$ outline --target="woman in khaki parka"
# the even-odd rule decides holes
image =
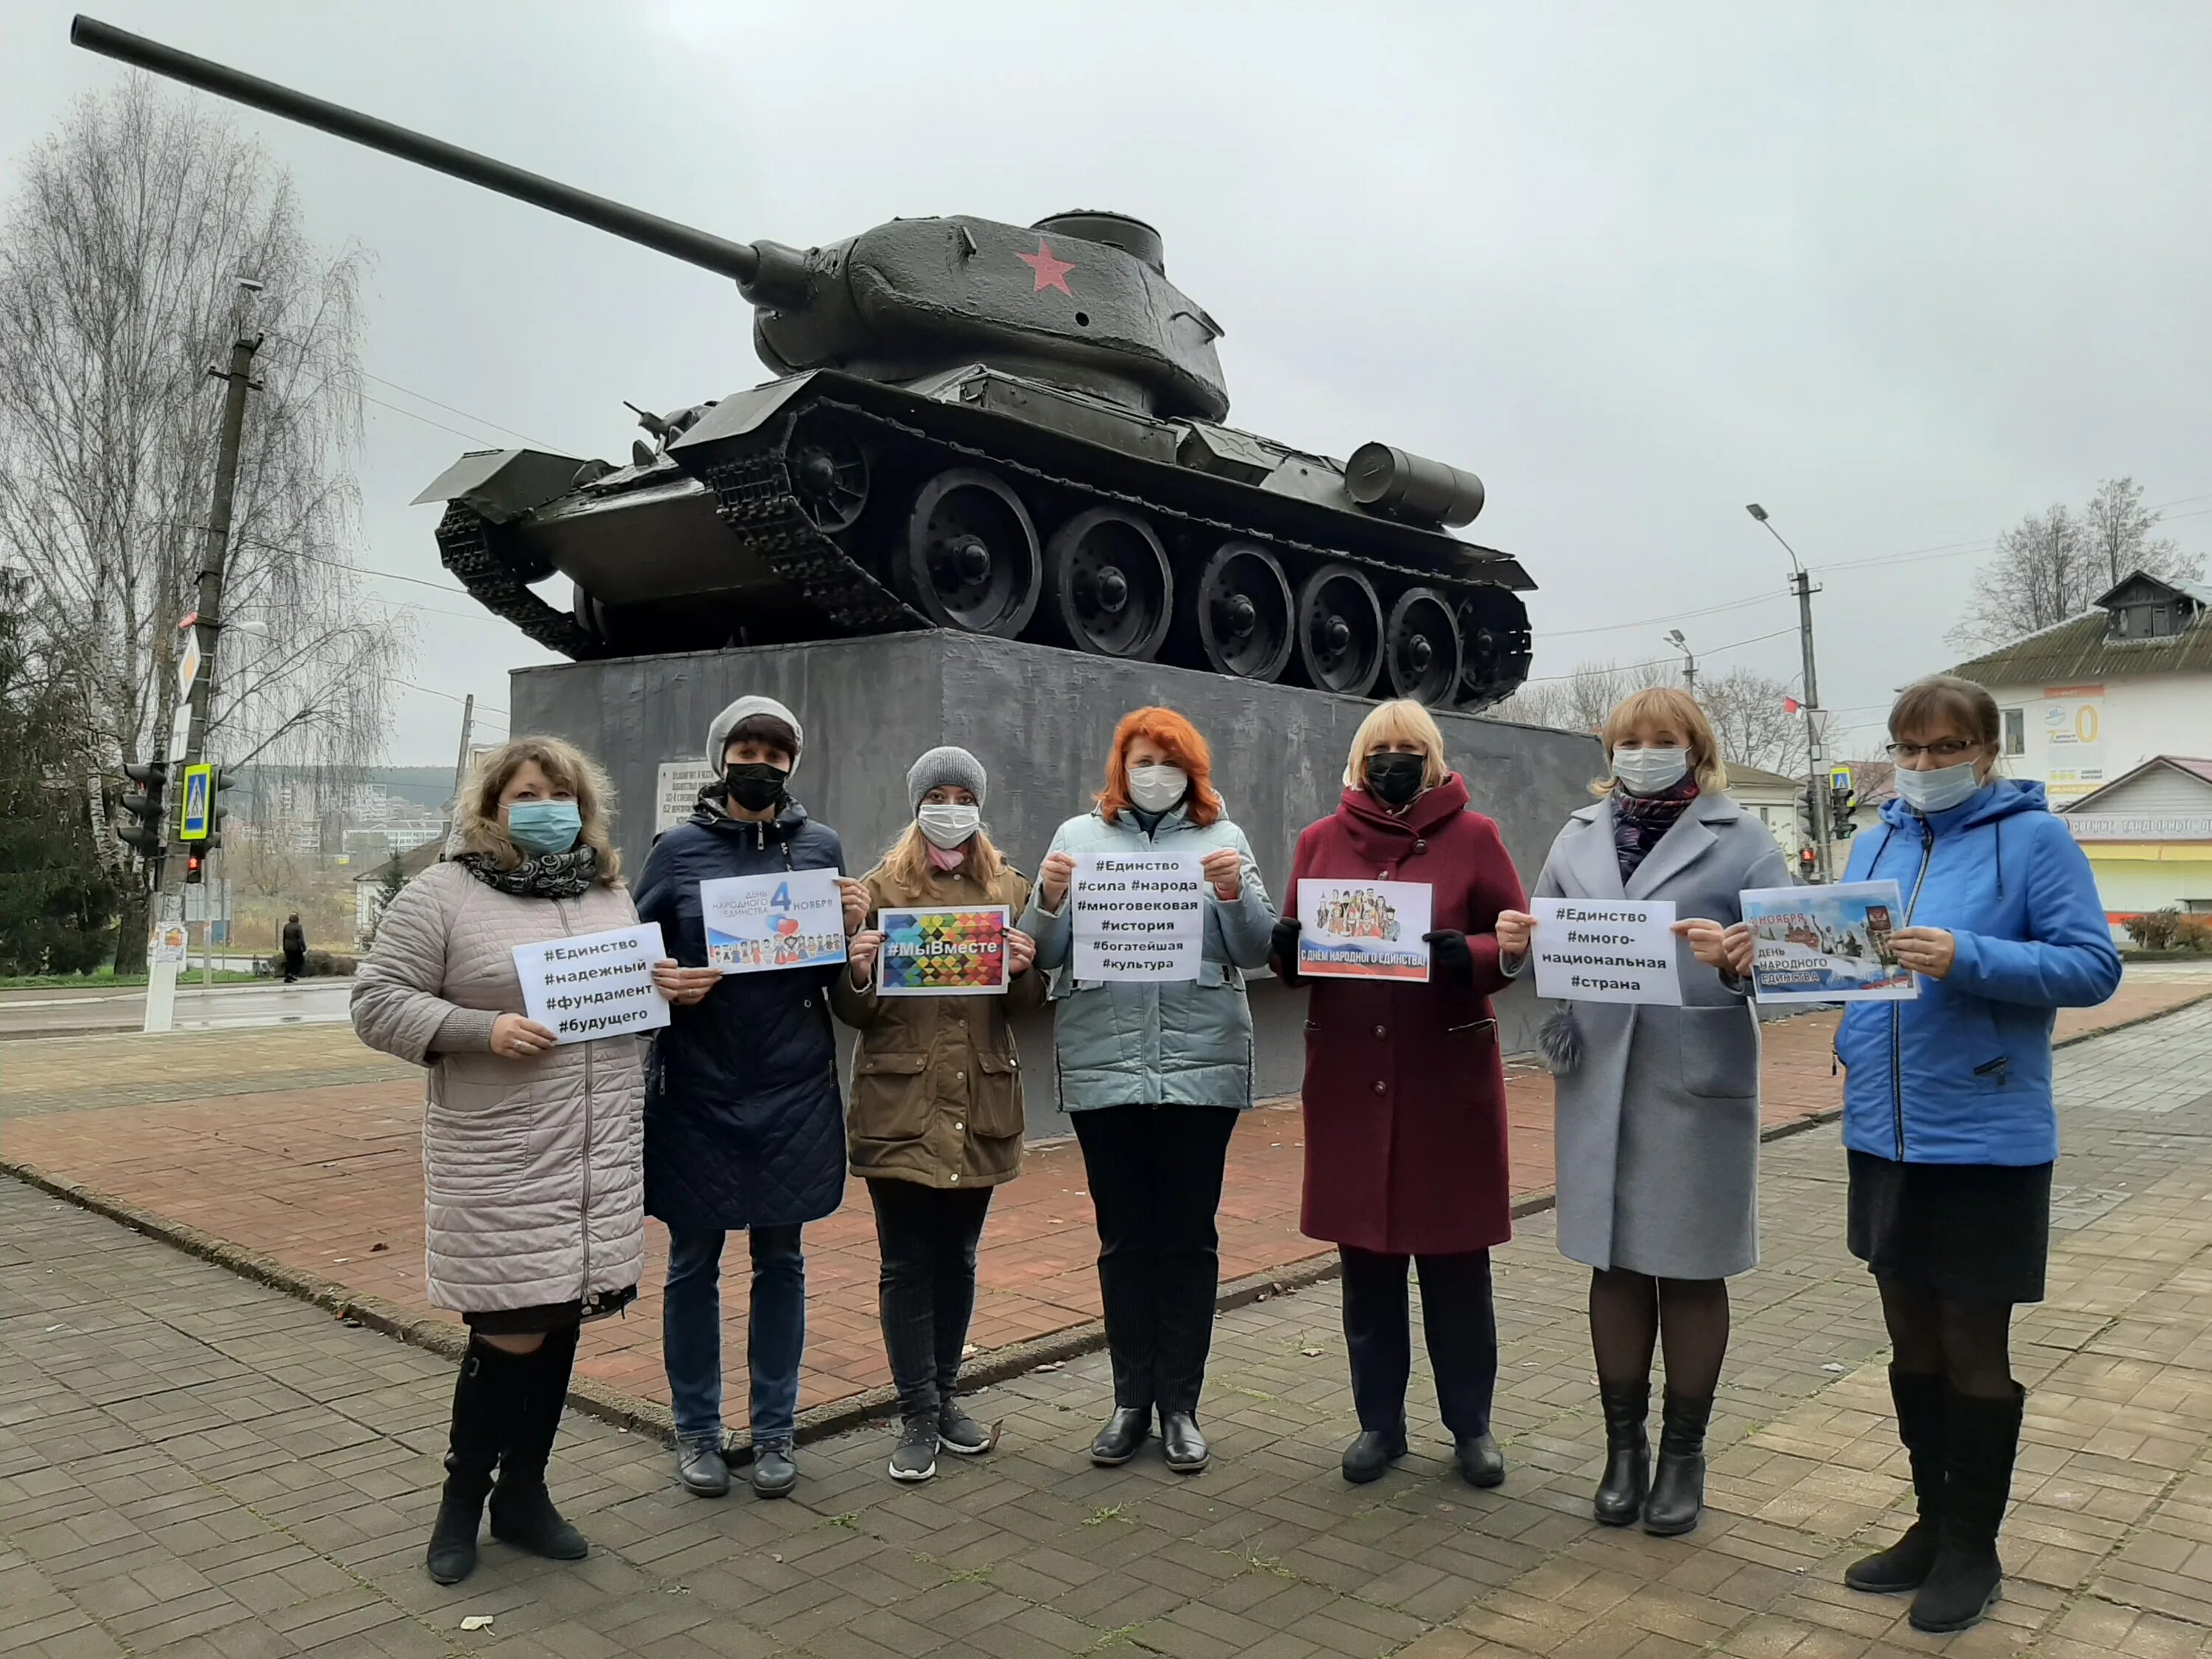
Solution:
[[[889,1471],[895,1480],[915,1483],[933,1477],[938,1449],[973,1455],[991,1450],[995,1439],[957,1407],[953,1392],[974,1303],[977,1248],[994,1186],[1014,1178],[1021,1165],[1024,1122],[1018,1058],[1009,1017],[1043,1005],[1043,975],[1031,970],[1034,941],[1010,926],[1029,904],[1030,882],[1006,862],[980,827],[987,773],[969,751],[947,745],[923,754],[907,775],[915,819],[866,878],[870,915],[831,994],[836,1014],[860,1032],[847,1115],[850,1172],[866,1181],[876,1216],[881,1261],[880,1319],[904,1421]],[[876,988],[884,908],[1006,907],[1006,992],[1002,995],[957,994],[883,997]]]

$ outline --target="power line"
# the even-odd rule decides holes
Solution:
[[[520,439],[534,447],[558,453],[557,447],[476,413],[444,402],[394,380],[362,370],[365,378],[475,422]]]
[[[1777,638],[1796,635],[1799,630],[1794,626],[1703,650],[1699,653],[1701,659]],[[1643,667],[1673,664],[1677,660],[1673,655],[1622,665],[1605,665],[1606,668],[1614,672],[1626,672]],[[1522,684],[1547,683],[1574,678],[1581,669],[1563,674],[1531,677]]]
[[[392,676],[392,683],[440,697],[456,703],[465,703],[466,698]],[[480,702],[477,705],[478,708],[486,712],[509,718],[508,711]]]

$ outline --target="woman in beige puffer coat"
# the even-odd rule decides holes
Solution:
[[[559,739],[531,737],[511,743],[481,760],[461,801],[455,846],[390,902],[351,994],[353,1024],[364,1043],[430,1068],[424,1130],[427,1278],[432,1305],[460,1311],[471,1331],[454,1398],[445,1488],[427,1559],[433,1578],[451,1584],[471,1571],[487,1496],[494,1536],[554,1559],[580,1559],[588,1545],[555,1509],[544,1483],[583,1320],[614,1312],[634,1297],[642,1267],[641,1127],[643,1083],[640,1038],[629,1034],[556,1046],[556,1033],[526,1017],[514,947],[633,926],[637,920],[607,833],[608,785],[596,764]],[[697,1001],[715,975],[666,962],[655,969],[655,986],[672,1000]]]

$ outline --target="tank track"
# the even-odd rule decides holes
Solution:
[[[1462,593],[1501,586],[1475,579],[1398,564],[1370,555],[1296,540],[1272,532],[1167,505],[1146,496],[1054,473],[1026,462],[932,433],[905,422],[836,398],[818,398],[806,400],[806,409],[830,410],[842,416],[904,436],[1004,472],[1017,473],[1049,486],[1145,511],[1148,514],[1322,559],[1346,561],[1363,570],[1379,570],[1406,578],[1416,585]],[[824,537],[820,538],[849,565],[851,560]]]
[[[748,549],[838,627],[854,635],[927,629],[931,623],[854,561],[809,520],[793,493],[780,441],[776,447],[724,460],[702,469],[699,476],[714,494],[718,514]],[[778,429],[781,441],[791,431],[788,420]]]
[[[459,501],[450,504],[435,532],[443,564],[479,604],[544,647],[578,660],[590,660],[615,654],[609,644],[583,628],[572,613],[552,606],[532,592],[491,544],[491,526],[474,509]]]

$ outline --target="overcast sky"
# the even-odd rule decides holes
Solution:
[[[1516,553],[1535,578],[1536,674],[1669,654],[1661,635],[1679,625],[1714,672],[1737,663],[1795,677],[1798,650],[1783,552],[1742,509],[1757,499],[1807,560],[1826,568],[1816,605],[1820,690],[1865,742],[1893,687],[1958,658],[1942,641],[1990,539],[2022,514],[2132,474],[2186,548],[2212,547],[2211,5],[2173,3],[1929,5],[1152,4],[425,3],[338,6],[94,0],[107,21],[724,234],[817,244],[900,216],[963,212],[1021,224],[1067,207],[1114,207],[1161,228],[1170,276],[1221,322],[1234,424],[1339,456],[1375,437],[1479,471],[1489,501],[1469,535]],[[447,585],[431,536],[439,509],[405,504],[462,449],[517,441],[621,459],[635,431],[621,399],[666,409],[763,380],[737,294],[715,276],[288,123],[235,109],[297,183],[315,236],[370,247],[365,566]],[[462,596],[380,578],[375,592],[416,611],[421,650],[390,745],[398,763],[449,760],[464,692],[506,708],[505,669],[551,659]],[[70,4],[0,0],[0,168],[49,131],[70,99],[126,71],[66,45]]]

